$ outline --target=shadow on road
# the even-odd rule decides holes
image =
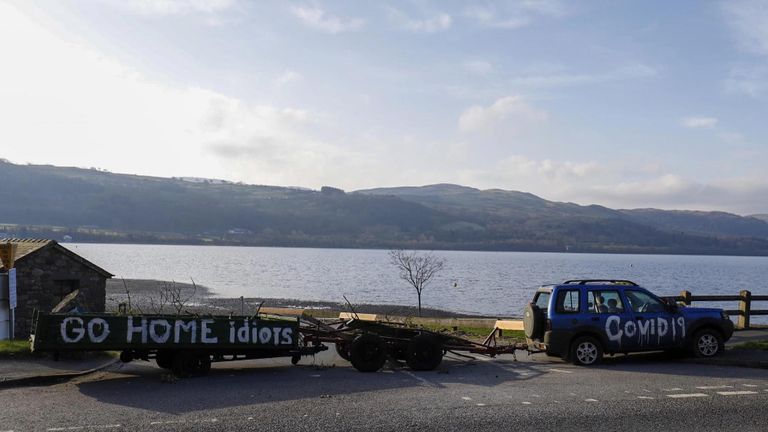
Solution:
[[[297,367],[282,359],[241,361],[216,364],[208,376],[163,382],[167,372],[150,363],[139,362],[125,365],[114,371],[77,383],[80,392],[103,403],[139,408],[155,412],[180,414],[194,411],[302,400],[316,401],[320,398],[348,398],[352,402],[361,393],[417,387],[443,388],[453,383],[471,384],[477,386],[496,386],[515,381],[529,380],[542,374],[541,365],[529,362],[514,362],[511,357],[493,360],[468,360],[448,354],[437,371],[414,372],[399,364],[389,361],[382,371],[375,373],[361,373],[339,358],[318,358],[313,365],[311,359],[304,359]]]

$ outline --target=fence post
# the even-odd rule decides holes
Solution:
[[[683,291],[680,293],[680,297],[682,297],[682,301],[686,306],[690,306],[692,301],[691,300],[692,295],[691,292],[687,291]]]
[[[748,329],[750,326],[751,300],[751,292],[747,290],[741,290],[740,295],[741,299],[739,303],[739,307],[740,315],[738,319],[737,327],[741,329]]]

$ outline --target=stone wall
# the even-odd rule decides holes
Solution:
[[[26,339],[30,334],[33,311],[37,309],[41,311],[50,312],[60,301],[57,281],[75,281],[80,293],[77,303],[90,312],[104,312],[106,293],[105,294],[106,277],[98,272],[65,254],[52,244],[28,255],[16,262],[18,306],[16,310],[15,329],[15,339]]]

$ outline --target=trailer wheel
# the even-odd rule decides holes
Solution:
[[[155,360],[157,364],[160,368],[167,369],[171,369],[173,365],[173,352],[169,351],[158,351]]]
[[[433,370],[441,363],[443,355],[443,350],[442,345],[438,339],[434,336],[426,333],[422,333],[412,338],[408,344],[406,363],[412,370],[419,371],[426,371]]]
[[[200,354],[198,357],[197,367],[197,371],[201,376],[206,375],[210,372],[211,366],[211,358],[209,354]]]
[[[347,361],[351,361],[350,348],[350,344],[346,342],[336,342],[335,345],[336,351],[340,357]]]
[[[126,363],[128,363],[134,360],[134,355],[132,351],[128,350],[125,350],[120,353],[120,358],[121,362]]]
[[[185,378],[191,376],[198,368],[199,358],[193,353],[185,351],[180,351],[175,353],[173,357],[171,369],[174,375],[180,378]]]
[[[360,372],[375,372],[382,368],[386,360],[387,355],[385,342],[379,336],[371,334],[363,334],[355,338],[352,343],[350,350],[350,360],[353,366]]]

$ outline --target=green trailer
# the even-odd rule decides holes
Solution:
[[[68,351],[119,351],[121,360],[127,362],[137,359],[148,360],[154,359],[160,367],[172,370],[178,376],[208,373],[212,362],[281,357],[290,357],[295,364],[303,355],[313,355],[328,348],[319,342],[308,346],[300,333],[300,318],[273,316],[228,316],[161,315],[69,314],[50,314],[35,312],[33,320],[31,344],[32,351],[58,353]]]

